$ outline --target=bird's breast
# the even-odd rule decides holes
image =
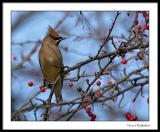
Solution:
[[[48,57],[46,58],[48,62],[53,63],[54,63],[54,60],[56,60],[52,57]]]

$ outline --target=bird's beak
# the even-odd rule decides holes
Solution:
[[[59,38],[56,44],[58,46],[61,41],[67,38],[63,37],[59,37]]]
[[[67,38],[63,37],[60,37],[59,41],[60,39],[61,41]]]
[[[52,36],[54,40],[61,40],[59,41],[66,39],[66,38],[61,36],[55,37]]]

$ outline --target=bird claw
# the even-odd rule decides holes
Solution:
[[[59,105],[64,102],[63,101],[62,99],[58,99],[56,100],[58,105]]]

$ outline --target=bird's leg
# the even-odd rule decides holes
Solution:
[[[43,82],[43,86],[46,87],[47,86],[46,83],[46,79],[44,79]]]

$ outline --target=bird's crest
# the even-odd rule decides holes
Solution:
[[[57,32],[49,25],[48,28],[48,35],[51,35],[53,37],[58,37],[59,36]]]

